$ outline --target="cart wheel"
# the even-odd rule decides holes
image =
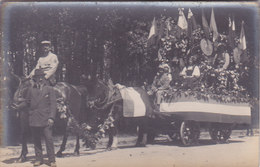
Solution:
[[[182,143],[186,146],[193,145],[191,144],[196,144],[198,141],[200,134],[200,130],[199,123],[198,123],[194,121],[183,121],[181,124],[180,131],[180,135]]]
[[[212,124],[209,129],[209,133],[211,137],[211,139],[217,143],[226,143],[230,137],[231,133],[232,133],[232,129],[230,125],[220,124]]]

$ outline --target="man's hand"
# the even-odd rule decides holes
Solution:
[[[23,101],[18,103],[13,103],[11,106],[12,109],[16,110],[26,107],[27,104]]]
[[[152,95],[153,93],[152,89],[151,91],[150,89],[147,93],[148,95]]]
[[[54,122],[54,120],[49,118],[48,121],[48,126],[51,127],[53,126]]]

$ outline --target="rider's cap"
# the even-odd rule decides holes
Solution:
[[[46,44],[50,45],[52,43],[50,41],[44,40],[46,41],[42,41],[41,44]]]

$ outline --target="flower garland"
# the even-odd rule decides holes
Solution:
[[[212,93],[212,89],[208,89],[202,86],[201,85],[201,89],[193,90],[188,90],[176,89],[172,88],[164,92],[163,97],[164,95],[164,101],[168,102],[172,102],[175,99],[182,96],[183,95],[186,97],[193,97],[199,100],[209,101],[209,99],[215,100],[216,102],[223,103],[249,103],[252,107],[257,101],[257,99],[248,97],[249,96],[244,96],[244,94],[240,93],[238,95],[238,93],[234,91],[229,94],[225,95],[221,94]]]
[[[92,130],[92,126],[91,128],[88,124],[84,123],[80,125],[76,119],[72,116],[71,115],[68,119],[68,128],[69,132],[70,132],[74,134],[78,134],[81,140],[82,139],[84,143],[84,146],[89,147],[92,149],[95,149],[98,139],[91,130]]]

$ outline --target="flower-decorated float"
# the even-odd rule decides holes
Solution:
[[[242,21],[241,27],[240,36],[236,36],[235,29],[235,19],[229,16],[229,25],[227,25],[227,31],[222,34],[218,32],[213,9],[212,8],[210,26],[207,21],[203,11],[202,14],[202,26],[198,25],[191,10],[188,11],[188,19],[186,20],[183,9],[179,8],[179,17],[177,21],[171,18],[162,17],[156,24],[153,22],[150,32],[154,29],[154,27],[159,25],[161,30],[158,46],[158,60],[171,66],[171,73],[173,79],[169,88],[164,90],[163,96],[161,102],[157,108],[158,117],[156,117],[151,126],[155,129],[154,133],[158,132],[168,134],[172,139],[179,138],[185,146],[197,143],[200,135],[200,128],[208,129],[212,140],[218,142],[226,142],[230,136],[234,125],[239,124],[251,124],[251,108],[253,101],[250,91],[253,85],[250,85],[249,72],[252,67],[252,57],[246,47],[246,40],[244,28],[244,21]],[[197,69],[197,76],[194,75],[194,69]],[[189,62],[190,57],[194,60]]]

